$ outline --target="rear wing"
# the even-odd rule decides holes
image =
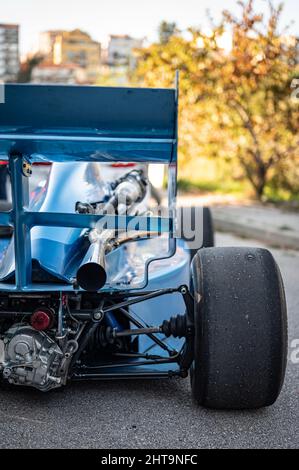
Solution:
[[[174,89],[103,88],[97,87],[25,85],[10,85],[5,85],[5,103],[0,105],[0,160],[9,160],[12,188],[13,211],[0,214],[0,225],[12,226],[14,230],[15,269],[15,285],[0,284],[0,291],[25,291],[66,290],[65,286],[32,284],[31,229],[36,226],[46,226],[88,228],[94,228],[97,222],[104,217],[108,229],[126,230],[132,222],[132,217],[128,216],[51,213],[47,212],[32,212],[29,208],[29,187],[28,180],[31,170],[31,163],[38,162],[94,161],[99,162],[130,162],[161,163],[168,164],[168,196],[170,217],[138,217],[140,225],[149,232],[169,232],[169,256],[174,255],[176,244],[174,234],[174,213],[176,198],[178,88]],[[149,260],[146,264],[146,280],[148,275]]]
[[[30,156],[31,161],[74,161],[83,160],[106,161],[126,161],[170,163],[177,157],[173,149],[176,139],[177,102],[175,89],[152,89],[63,86],[55,85],[21,85],[7,84],[5,88],[5,103],[0,105],[0,159],[7,159],[12,152]]]

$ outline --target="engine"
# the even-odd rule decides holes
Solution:
[[[42,391],[47,391],[53,388],[60,386],[62,381],[61,367],[64,359],[64,354],[56,343],[44,332],[35,330],[31,326],[19,324],[12,327],[8,330],[4,339],[0,341],[0,366],[4,376],[11,384],[31,386],[37,388]]]

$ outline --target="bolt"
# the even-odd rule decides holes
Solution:
[[[3,372],[3,376],[6,378],[10,377],[11,373],[12,373],[11,369],[7,368],[5,368]]]
[[[102,310],[94,312],[93,317],[94,320],[99,321],[102,319],[104,314]]]
[[[32,175],[32,173],[31,164],[27,162],[23,162],[22,167],[22,172],[25,177],[28,177]]]
[[[182,286],[180,290],[182,294],[186,294],[187,292],[187,290],[185,286],[183,286],[183,288]]]

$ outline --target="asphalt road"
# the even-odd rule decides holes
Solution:
[[[42,394],[31,389],[12,389],[0,391],[0,448],[7,448],[259,448],[299,448],[299,364],[294,364],[289,360],[286,381],[279,399],[274,406],[262,410],[247,412],[218,412],[195,407],[191,402],[189,380],[175,379],[167,381],[133,382],[75,383],[62,390],[47,394]],[[298,294],[299,268],[299,252],[272,250],[282,270],[286,288],[289,316],[289,343],[299,337],[299,298]],[[256,243],[221,234],[217,238],[218,245],[256,245]]]

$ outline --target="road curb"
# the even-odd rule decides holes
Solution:
[[[249,225],[232,219],[223,215],[218,214],[213,211],[213,216],[214,228],[219,231],[232,233],[245,238],[249,238],[258,240],[273,247],[285,248],[288,249],[299,250],[299,236],[285,232],[275,230],[271,230],[254,225]]]

